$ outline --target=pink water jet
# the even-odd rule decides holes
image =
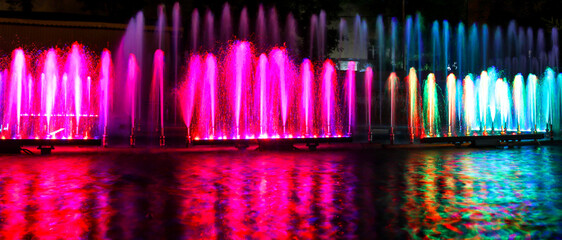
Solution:
[[[448,116],[448,136],[452,136],[452,134],[456,134],[455,130],[456,124],[455,125],[456,115],[456,79],[455,75],[452,73],[448,75],[446,84],[447,90],[447,106],[448,112],[447,110]]]
[[[475,108],[476,104],[476,100],[474,87],[474,83],[470,74],[464,78],[463,83],[463,109],[464,113],[465,131],[465,136],[469,136],[472,129],[472,125],[475,121],[476,115],[476,110]]]
[[[279,95],[281,103],[282,129],[282,133],[284,136],[287,132],[286,131],[290,97],[289,90],[291,82],[290,75],[291,67],[289,62],[286,50],[287,49],[275,48],[269,53],[270,63],[272,67],[269,75],[274,77],[273,81],[275,81],[278,83]]]
[[[180,101],[184,122],[187,128],[187,136],[189,137],[191,133],[191,125],[194,107],[195,101],[196,89],[197,83],[200,77],[201,64],[201,60],[199,55],[193,55],[189,58],[188,65],[188,69],[185,81],[181,84],[180,91]],[[188,139],[189,144],[190,139]]]
[[[355,71],[356,65],[354,61],[350,61],[348,64],[348,68],[346,74],[347,95],[348,109],[348,130],[347,134],[351,136],[353,121],[354,123],[355,101]]]
[[[323,116],[324,121],[325,129],[324,135],[329,136],[333,133],[332,129],[333,111],[333,107],[335,102],[334,97],[333,87],[336,76],[335,67],[332,61],[329,59],[324,62],[322,76],[322,80],[323,112]]]
[[[256,70],[256,78],[259,85],[259,95],[256,94],[259,99],[259,106],[260,131],[259,133],[260,137],[267,137],[268,116],[267,118],[268,110],[268,103],[267,105],[268,96],[267,98],[268,92],[267,83],[268,83],[267,79],[268,75],[268,65],[269,65],[267,56],[264,54],[260,54],[258,62],[258,66]]]
[[[101,63],[97,66],[91,63],[92,56],[84,50],[82,45],[75,43],[65,51],[53,48],[40,52],[30,52],[31,56],[39,56],[31,62],[23,49],[17,49],[13,51],[10,67],[4,70],[0,76],[6,83],[0,95],[5,96],[5,100],[0,103],[2,111],[2,138],[23,139],[64,139],[100,137],[101,124],[98,117],[102,111],[102,105],[109,101],[99,98],[102,91],[108,88],[101,83],[104,74],[96,71],[102,71]]]
[[[106,138],[107,138],[108,119],[109,109],[110,108],[109,104],[111,103],[110,98],[110,87],[113,81],[113,67],[110,50],[105,49],[102,53],[101,60],[100,78],[100,82],[99,91],[100,91],[102,100],[100,105],[101,107],[100,111],[100,115],[103,115],[103,136],[102,145],[107,146]]]
[[[136,95],[137,83],[139,80],[139,68],[136,60],[136,56],[134,54],[130,54],[129,56],[127,72],[127,83],[128,89],[127,87],[128,98],[130,102],[131,128],[130,145],[135,147],[135,138],[134,138],[136,119]]]
[[[408,124],[410,136],[410,143],[414,143],[414,139],[418,132],[419,127],[419,123],[418,94],[418,80],[415,68],[410,68],[408,78],[407,76],[409,106],[408,117]]]
[[[371,67],[367,67],[367,68],[365,72],[365,97],[366,105],[365,103],[366,111],[366,119],[368,130],[368,140],[370,143],[371,139],[371,123],[372,95],[372,89],[373,71]]]
[[[24,84],[26,73],[26,58],[24,53],[21,48],[13,51],[12,56],[11,70],[10,79],[11,82],[9,102],[8,118],[5,122],[9,125],[11,124],[15,124],[15,133],[16,138],[22,138],[20,130],[21,123],[22,97]],[[12,115],[15,109],[15,123],[14,123]]]
[[[53,109],[55,104],[55,100],[59,78],[57,55],[55,49],[50,49],[45,57],[42,75],[42,86],[43,108],[43,112],[46,116],[47,122],[46,130],[48,133],[52,131],[50,129],[51,124],[50,124],[53,112]],[[49,138],[50,136],[46,136]]]
[[[246,102],[245,95],[247,88],[247,84],[249,84],[249,79],[251,79],[252,67],[252,50],[249,42],[238,42],[232,46],[227,56],[227,60],[225,63],[228,68],[228,72],[226,74],[226,82],[232,84],[228,88],[234,100],[233,108],[234,112],[234,116],[235,138],[240,138],[244,133],[244,129],[241,129],[241,121],[247,117],[240,115],[244,112],[242,108],[246,108]]]
[[[216,92],[217,64],[216,59],[213,54],[207,54],[205,58],[205,71],[204,75],[205,83],[205,97],[208,98],[210,104],[211,126],[211,136],[215,136],[215,123],[216,101]]]
[[[159,139],[160,139],[159,143],[161,147],[165,146],[164,123],[164,67],[164,53],[161,49],[157,49],[154,54],[153,68],[152,87],[152,109],[153,109],[152,113],[158,116],[154,123],[159,123],[158,129],[160,134]]]
[[[396,94],[398,83],[398,78],[395,72],[391,73],[388,79],[388,87],[390,94],[391,107],[391,111],[390,116],[391,116],[390,127],[390,141],[392,145],[394,142],[394,133],[396,109]]]
[[[70,54],[67,58],[67,66],[66,71],[67,75],[70,79],[73,88],[72,95],[74,102],[74,112],[76,121],[75,125],[76,127],[75,134],[80,135],[80,121],[81,115],[83,111],[83,93],[84,91],[83,86],[83,82],[87,77],[86,75],[87,71],[85,68],[87,67],[86,62],[84,55],[84,51],[81,45],[74,43],[72,47]],[[84,109],[86,111],[88,109]]]
[[[312,98],[312,87],[314,80],[314,75],[312,63],[309,59],[304,59],[301,68],[302,93],[303,112],[305,125],[304,135],[309,136],[311,132],[311,125],[313,121],[313,110],[314,102]]]
[[[313,63],[305,59],[300,66],[300,73],[294,63],[289,57],[285,48],[274,48],[267,54],[255,55],[251,44],[247,42],[236,42],[228,48],[224,58],[218,59],[208,53],[204,60],[196,53],[189,58],[187,75],[179,90],[180,100],[185,123],[189,130],[188,136],[192,136],[194,140],[218,140],[268,138],[317,138],[349,136],[348,124],[353,124],[348,115],[349,101],[354,101],[355,95],[347,90],[354,89],[347,86],[354,85],[354,75],[350,81],[343,78],[338,80],[334,64],[329,60],[324,63],[322,74],[316,78]]]

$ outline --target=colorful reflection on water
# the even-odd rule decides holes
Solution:
[[[0,161],[0,234],[3,239],[69,239],[84,238],[135,239],[147,237],[201,239],[255,239],[414,238],[553,238],[562,236],[561,188],[558,180],[561,174],[562,147],[528,147],[519,149],[491,150],[456,149],[448,150],[381,150],[310,152],[275,152],[239,151],[199,152],[147,150],[115,150],[56,153],[48,158],[37,156],[3,156]]]
[[[404,193],[405,203],[402,207],[406,217],[408,235],[422,238],[481,238],[504,239],[549,238],[560,236],[562,224],[560,185],[560,149],[541,147],[510,150],[495,150],[451,152],[419,152],[410,155],[405,168],[406,187]]]

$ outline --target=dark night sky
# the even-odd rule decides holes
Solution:
[[[558,0],[402,0],[310,0],[306,1],[298,0],[277,0],[249,1],[234,0],[229,1],[233,13],[238,12],[243,6],[247,6],[250,14],[261,3],[267,6],[276,6],[280,17],[285,16],[290,10],[299,20],[306,21],[311,14],[316,13],[321,9],[325,9],[329,19],[335,19],[339,16],[352,15],[356,12],[366,17],[382,14],[387,17],[396,17],[401,20],[404,14],[414,14],[419,10],[426,20],[446,19],[453,23],[460,21],[469,22],[487,23],[491,25],[507,25],[510,19],[515,19],[519,24],[527,26],[549,28],[555,26],[562,27],[562,1]],[[4,10],[4,17],[37,18],[59,20],[84,20],[125,23],[137,10],[143,10],[149,23],[156,18],[156,6],[161,3],[171,6],[175,1],[171,0],[163,1],[145,0],[5,0],[0,3],[0,10]],[[209,8],[215,12],[219,12],[224,2],[223,0],[185,1],[179,0],[185,17],[195,8],[205,9]]]

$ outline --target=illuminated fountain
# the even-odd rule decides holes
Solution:
[[[372,88],[373,76],[373,72],[371,67],[366,68],[365,77],[365,97],[366,105],[365,103],[366,111],[366,119],[368,130],[368,141],[370,142],[372,141],[371,137],[372,137],[371,131],[372,127],[372,122],[371,118],[372,114]]]
[[[462,22],[452,27],[446,20],[430,22],[425,29],[420,15],[405,17],[403,39],[396,39],[396,19],[390,20],[390,28],[386,29],[380,15],[376,22],[378,65],[379,78],[374,80],[387,79],[389,107],[378,106],[370,111],[380,111],[378,116],[390,116],[386,122],[381,122],[380,126],[389,129],[392,143],[395,129],[407,126],[407,133],[411,144],[415,139],[442,138],[452,138],[515,135],[532,135],[540,138],[541,134],[559,131],[561,125],[562,109],[559,99],[562,74],[557,74],[559,65],[558,30],[552,29],[551,44],[546,43],[544,30],[518,27],[513,20],[505,30],[497,26],[491,31],[486,24],[472,24],[466,27]],[[404,91],[400,85],[393,87],[397,78],[405,75]],[[396,111],[396,105],[407,106],[406,114]],[[396,96],[406,96],[407,100],[396,99]],[[457,140],[443,140],[443,142],[454,142]],[[391,33],[385,39],[385,32]],[[427,79],[420,83],[418,79]],[[385,40],[390,45],[385,47]],[[398,43],[403,45],[396,49]],[[399,55],[403,59],[395,59]],[[405,115],[407,119],[400,119]]]
[[[471,73],[464,78],[460,92],[454,74],[449,74],[446,83],[446,92],[443,96],[446,107],[447,118],[445,123],[440,123],[440,109],[438,105],[440,97],[435,82],[435,74],[429,74],[424,85],[423,104],[423,128],[426,129],[425,138],[440,135],[440,131],[447,131],[447,136],[456,136],[460,134],[468,136],[479,133],[484,135],[493,134],[504,134],[509,131],[519,133],[523,131],[533,133],[544,131],[552,128],[552,124],[554,115],[552,106],[556,105],[553,91],[555,84],[554,71],[548,67],[541,79],[530,73],[526,84],[521,74],[517,74],[511,83],[500,77],[495,69],[491,68],[482,72],[475,82]],[[416,128],[415,121],[417,112],[415,108],[417,99],[415,92],[416,87],[415,80],[415,72],[412,68],[408,77],[408,92],[410,108],[408,118],[411,136]],[[500,131],[495,131],[496,126]],[[456,99],[461,98],[462,102]]]
[[[463,89],[464,113],[464,123],[466,136],[470,136],[473,125],[475,122],[476,112],[475,101],[476,101],[474,89],[474,84],[473,80],[472,75],[467,75],[464,79],[463,83],[464,87]]]
[[[438,100],[439,100],[438,95],[435,76],[434,74],[429,74],[425,82],[424,87],[423,99],[424,119],[425,119],[424,123],[427,135],[431,137],[439,135],[440,131],[439,127],[440,121],[439,107]]]
[[[408,101],[409,99],[408,106],[409,106],[408,115],[409,120],[408,121],[410,143],[414,143],[414,138],[420,134],[418,134],[419,124],[419,119],[418,92],[417,93],[418,86],[418,81],[415,69],[411,67],[409,73],[407,80],[408,86]]]
[[[388,128],[393,142],[395,133],[403,134],[401,123],[407,125],[410,142],[418,138],[500,135],[543,132],[560,126],[561,107],[554,100],[559,94],[554,86],[560,85],[554,71],[536,74],[548,66],[558,67],[557,31],[553,31],[550,52],[545,49],[544,31],[520,28],[513,22],[503,32],[501,26],[490,30],[486,24],[477,24],[452,26],[446,21],[432,21],[426,28],[420,15],[406,17],[403,29],[396,18],[391,18],[386,30],[382,15],[377,18],[376,25],[378,64],[372,62],[363,67],[359,61],[334,62],[326,58],[326,16],[324,12],[311,16],[307,51],[299,51],[297,44],[296,21],[291,14],[287,15],[284,34],[275,9],[259,6],[256,16],[254,34],[251,35],[247,9],[242,9],[239,22],[234,24],[229,4],[224,4],[221,13],[216,16],[208,9],[200,17],[198,9],[192,12],[189,52],[184,64],[186,71],[182,74],[175,73],[183,67],[177,61],[177,31],[179,27],[179,4],[173,7],[173,76],[180,75],[175,91],[186,129],[188,141],[237,141],[265,139],[302,139],[350,137],[355,130],[356,123],[355,112],[361,103],[365,103],[365,122],[370,142],[373,113],[378,114],[380,127]],[[139,126],[141,86],[145,80],[140,70],[130,71],[132,85],[130,105],[132,137]],[[367,22],[357,15],[353,25],[353,53],[362,56],[367,49]],[[143,53],[143,42],[135,41],[144,25],[142,13],[131,20],[133,27],[128,28],[126,52],[133,54]],[[162,142],[164,138],[164,100],[150,100],[153,110],[149,112],[149,129],[157,130]],[[164,96],[162,78],[157,78],[156,71],[163,71],[155,56],[153,78],[150,90],[153,96]],[[162,39],[164,21],[163,12],[159,7],[157,33],[158,39]],[[386,80],[390,108],[383,108],[382,91]],[[346,37],[347,23],[343,18],[340,22],[340,41]],[[365,101],[357,102],[355,90],[363,87]],[[379,81],[378,96],[373,96],[373,81]],[[134,69],[144,69],[141,60]],[[297,57],[299,52],[308,52],[308,56]],[[407,74],[404,83],[397,80]],[[407,105],[407,110],[402,112],[402,105]],[[429,29],[427,37],[422,29]],[[238,37],[234,36],[237,25]],[[407,120],[401,119],[406,114]]]
[[[183,117],[189,133],[195,141],[269,139],[301,139],[350,137],[353,123],[353,111],[355,94],[350,88],[354,87],[354,71],[348,72],[344,78],[338,78],[333,64],[329,59],[321,66],[314,66],[310,60],[304,59],[299,70],[284,48],[272,48],[268,54],[257,54],[250,42],[240,41],[230,46],[225,57],[219,61],[211,54],[206,54],[204,62],[202,55],[194,54],[188,60],[188,69],[180,89]],[[321,67],[321,71],[314,69]],[[315,76],[315,72],[322,73]]]
[[[526,117],[525,110],[524,91],[523,78],[521,74],[517,74],[513,82],[513,104],[515,112],[515,121],[516,123],[517,133],[521,133],[521,127],[525,122]],[[524,124],[523,127],[525,127]]]
[[[125,130],[132,147],[140,136],[159,138],[160,147],[166,144],[167,127],[177,129],[185,126],[187,141],[211,142],[280,139],[348,139],[364,125],[370,142],[372,138],[372,117],[378,114],[378,127],[389,130],[391,143],[398,134],[408,135],[410,143],[423,138],[527,134],[542,133],[560,128],[562,75],[558,73],[558,33],[553,29],[550,43],[545,43],[545,31],[519,27],[512,21],[504,32],[500,26],[490,31],[486,24],[452,26],[446,21],[434,21],[425,26],[420,15],[406,17],[403,29],[396,18],[391,18],[386,27],[381,15],[376,20],[377,49],[374,63],[360,60],[338,61],[327,58],[326,12],[311,17],[306,51],[299,51],[295,16],[287,15],[285,28],[281,27],[275,8],[258,8],[254,35],[250,30],[247,8],[242,9],[236,37],[235,26],[229,5],[225,4],[216,22],[214,13],[207,9],[200,17],[198,9],[192,12],[187,58],[183,60],[179,42],[181,25],[179,3],[172,7],[171,31],[167,30],[164,5],[159,6],[155,31],[146,31],[142,11],[130,20],[113,60],[109,51],[103,51],[99,57],[87,52],[83,46],[74,44],[66,50],[56,49],[34,52],[15,49],[8,61],[12,64],[0,74],[2,100],[1,137],[8,139],[105,139],[113,133],[111,127]],[[364,56],[368,50],[367,21],[356,15],[352,30],[354,54]],[[346,37],[346,23],[343,19],[340,23],[340,41]],[[354,115],[365,106],[365,124]],[[156,39],[153,47],[146,43],[145,37],[151,33]],[[181,113],[183,125],[176,124],[176,111]],[[357,101],[356,91],[364,92],[364,101]],[[389,96],[383,94],[385,84]],[[172,46],[167,47],[168,37]],[[309,56],[298,56],[304,52]]]
[[[456,97],[457,93],[456,92],[457,88],[456,87],[456,80],[455,75],[451,73],[451,74],[448,75],[446,84],[447,94],[447,113],[448,117],[447,121],[448,125],[448,129],[447,136],[451,136],[456,135],[456,102],[457,104]]]
[[[297,43],[296,20],[290,13],[287,17],[285,36],[281,35],[281,29],[275,8],[267,9],[260,5],[257,14],[255,33],[251,35],[247,9],[242,8],[236,36],[230,6],[225,3],[219,16],[207,9],[201,16],[197,9],[192,12],[187,59],[182,62],[177,61],[182,55],[178,45],[181,24],[179,3],[172,8],[171,48],[170,61],[164,61],[164,52],[167,48],[165,39],[168,35],[164,5],[158,6],[158,18],[154,31],[157,46],[152,64],[152,74],[147,71],[146,54],[155,48],[144,41],[145,35],[152,34],[144,31],[144,14],[140,12],[132,18],[120,43],[116,60],[117,78],[127,80],[117,82],[115,88],[127,88],[126,94],[115,96],[116,106],[113,111],[115,118],[126,115],[131,119],[126,121],[120,120],[119,126],[130,125],[130,145],[134,147],[139,137],[152,137],[156,131],[162,147],[165,143],[164,128],[169,127],[176,129],[174,111],[180,112],[186,129],[187,142],[221,141],[225,142],[264,139],[307,139],[342,138],[351,136],[355,122],[355,69],[345,74],[338,72],[334,63],[330,59],[322,63],[313,59],[317,57],[325,61],[326,15],[323,11],[311,18],[310,54],[308,58],[296,57]],[[175,100],[165,99],[167,93],[174,93]],[[173,92],[163,87],[173,85]],[[185,69],[184,73],[178,73],[178,69]],[[173,84],[168,79],[174,75]]]
[[[3,87],[0,93],[3,99],[1,103],[2,115],[1,139],[68,140],[103,139],[107,136],[108,113],[109,103],[109,87],[112,80],[112,64],[110,51],[104,50],[99,58],[87,53],[82,45],[74,43],[68,50],[50,49],[45,51],[27,52],[20,48],[13,51],[11,61],[10,68],[3,70],[0,76]],[[38,56],[35,61],[33,56]]]
[[[311,61],[306,58],[301,65],[301,71],[300,71],[302,83],[302,110],[301,116],[304,116],[304,130],[303,134],[306,136],[310,136],[310,131],[314,122],[314,105],[313,92],[314,76],[313,67]],[[260,96],[265,96],[265,90],[263,95],[260,94]],[[264,117],[261,113],[259,117]]]
[[[483,71],[478,80],[477,78],[478,86],[477,92],[478,100],[478,114],[480,122],[480,132],[481,130],[485,136],[487,133],[487,121],[488,113],[488,92],[490,79],[486,71]]]
[[[162,50],[159,49],[154,52],[153,70],[153,74],[151,86],[151,104],[152,128],[157,130],[159,134],[159,143],[160,147],[165,146],[164,123],[164,58],[164,54]]]
[[[395,73],[391,73],[388,80],[388,87],[390,95],[391,112],[390,115],[391,116],[390,123],[390,141],[392,145],[394,142],[394,128],[396,124],[395,119],[396,121],[396,95],[398,84],[398,78]]]
[[[287,17],[285,36],[281,37],[276,8],[267,9],[260,5],[258,9],[253,42],[247,40],[251,38],[247,8],[241,10],[237,37],[233,35],[233,21],[229,5],[224,4],[220,17],[220,31],[215,34],[215,15],[207,9],[204,19],[200,22],[198,9],[193,12],[191,18],[191,40],[190,55],[186,62],[187,70],[178,88],[180,106],[187,132],[188,142],[198,143],[239,142],[245,143],[249,140],[283,139],[297,142],[301,139],[341,139],[351,136],[355,122],[355,66],[351,62],[346,73],[338,74],[335,64],[329,59],[323,62],[308,60],[312,57],[324,58],[326,46],[326,13],[322,11],[317,15],[311,17],[309,58],[305,58],[299,63],[292,57],[297,47],[296,21],[290,13]]]

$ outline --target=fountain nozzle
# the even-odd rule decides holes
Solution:
[[[160,147],[165,147],[165,137],[164,135],[160,135],[159,141]]]
[[[135,141],[134,130],[135,132],[134,127],[132,127],[131,130],[130,141],[130,145],[131,147],[135,147]]]
[[[107,139],[107,126],[105,126],[104,129],[104,133],[102,137],[102,147],[106,147],[108,146]]]

